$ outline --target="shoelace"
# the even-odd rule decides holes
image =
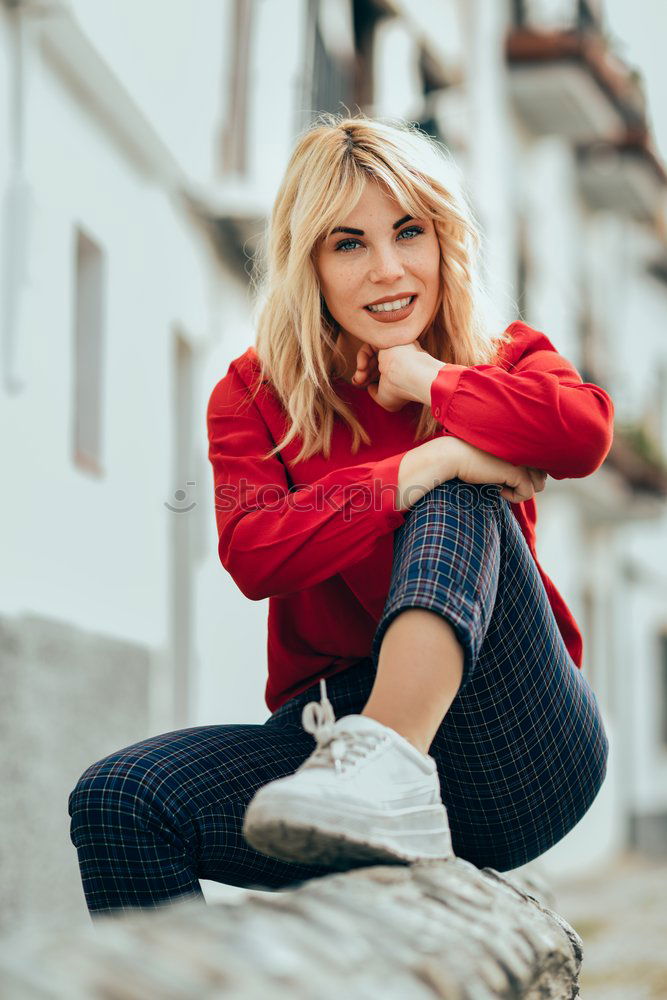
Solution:
[[[317,748],[299,769],[315,766],[333,766],[340,774],[347,764],[353,764],[363,757],[380,742],[376,735],[369,733],[347,731],[344,727],[339,727],[334,733],[334,726],[336,722],[334,711],[326,693],[326,681],[320,679],[321,702],[311,701],[305,705],[302,712],[302,724],[305,730],[314,735],[317,743]]]

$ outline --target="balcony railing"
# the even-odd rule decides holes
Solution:
[[[512,5],[513,18],[516,26],[544,30],[565,30],[584,31],[600,28],[601,16],[600,4],[590,0],[513,0]]]
[[[581,189],[587,201],[593,208],[611,210],[628,216],[639,222],[655,224],[660,216],[663,195],[667,184],[667,171],[655,149],[650,134],[646,128],[629,129],[620,139],[580,145],[577,151]]]
[[[663,454],[640,422],[632,424],[623,424],[615,426],[613,443],[605,462],[620,473],[635,493],[646,493],[663,498],[667,498],[667,463]]]
[[[579,143],[622,138],[627,129],[646,128],[646,103],[640,80],[612,50],[603,32],[596,6],[589,1],[562,0],[558,3],[515,0],[513,22],[506,39],[506,54],[510,70],[510,88],[517,108],[531,129],[540,134],[561,134]]]

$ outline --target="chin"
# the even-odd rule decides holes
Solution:
[[[419,328],[416,328],[412,330],[404,328],[396,327],[396,329],[388,331],[383,339],[385,339],[393,344],[395,344],[397,340],[405,344],[410,343],[418,339],[421,335]]]

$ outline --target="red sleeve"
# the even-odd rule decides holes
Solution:
[[[499,365],[484,364],[470,367],[449,363],[439,370],[431,385],[431,411],[446,432],[513,464],[540,468],[555,479],[587,477],[601,465],[612,444],[614,409],[612,400],[603,389],[592,383],[585,383],[572,364],[558,353],[545,335],[523,324],[516,324],[519,354],[510,371]]]
[[[226,376],[215,386],[206,409],[210,459],[213,469],[219,559],[245,595],[254,601],[311,587],[370,555],[380,535],[390,532],[402,524],[407,513],[396,508],[398,468],[405,451],[379,460],[338,468],[312,484],[290,488],[286,468],[279,454],[263,462],[261,457],[276,445],[255,401],[250,402],[248,388],[232,364]]]

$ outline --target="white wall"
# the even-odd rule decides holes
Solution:
[[[207,179],[217,172],[219,129],[229,91],[228,79],[231,51],[232,5],[218,0],[196,0],[196,4],[175,0],[165,3],[160,0],[116,0],[112,3],[92,3],[88,0],[70,0],[70,6],[88,39],[111,68],[186,172],[195,179]]]

